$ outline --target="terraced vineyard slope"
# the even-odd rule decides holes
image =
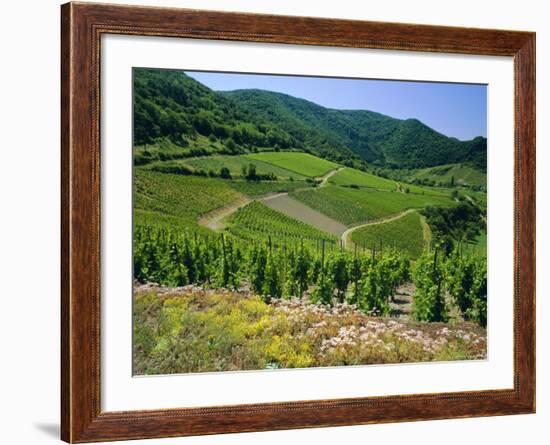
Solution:
[[[366,247],[374,247],[380,249],[387,247],[391,247],[406,252],[413,259],[418,258],[427,246],[420,215],[415,211],[409,211],[397,216],[393,219],[381,222],[377,224],[370,224],[358,227],[355,231],[351,232],[350,236],[352,243]]]
[[[286,245],[284,244],[299,246],[302,242],[309,243],[318,244],[321,239],[334,244],[340,240],[336,237],[320,230],[315,227],[292,218],[267,206],[261,202],[255,201],[236,211],[228,220],[228,231],[237,237],[245,240],[258,241],[264,241],[268,239],[279,245]]]
[[[454,204],[451,196],[407,193],[392,191],[381,191],[365,189],[356,189],[330,185],[322,188],[307,190],[298,190],[290,193],[290,196],[300,201],[318,211],[346,225],[355,225],[396,214],[405,210],[413,208],[422,208],[428,205],[437,206],[449,206]]]

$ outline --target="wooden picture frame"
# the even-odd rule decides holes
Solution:
[[[70,443],[315,427],[528,413],[535,412],[535,33],[523,32],[297,17],[84,3],[67,3],[61,7],[61,111],[61,172],[62,225],[61,262],[61,438]],[[328,46],[507,56],[514,57],[515,91],[514,340],[514,389],[341,399],[127,412],[102,412],[100,401],[100,229],[100,39],[103,34],[116,34],[177,37]]]

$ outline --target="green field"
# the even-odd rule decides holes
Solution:
[[[292,178],[299,180],[305,179],[305,176],[290,170],[256,159],[251,159],[245,155],[229,156],[231,155],[217,155],[219,156],[199,157],[186,160],[185,163],[195,169],[201,169],[207,172],[211,170],[219,173],[221,168],[225,167],[229,169],[233,177],[242,177],[242,168],[247,168],[249,164],[255,165],[257,173],[261,175],[264,174],[273,173],[277,178],[286,179]]]
[[[134,173],[134,210],[137,223],[144,223],[177,224],[181,226],[192,228],[198,227],[197,220],[199,216],[235,201],[243,197],[240,193],[230,187],[230,182],[221,179],[160,173],[146,170],[142,168],[135,168]]]
[[[441,205],[446,206],[453,205],[453,201],[449,196],[420,195],[416,194],[386,191],[376,191],[364,189],[355,189],[330,185],[318,189],[294,191],[290,195],[294,198],[344,224],[349,225],[357,224],[399,213],[410,208],[421,208],[429,205],[436,206]]]
[[[312,178],[322,176],[331,170],[337,168],[338,164],[306,153],[296,152],[266,152],[246,155],[246,158],[256,161],[262,161],[294,172]]]
[[[351,168],[344,168],[329,179],[329,183],[336,185],[355,185],[361,187],[369,187],[377,189],[390,190],[396,190],[397,186],[395,181],[387,179],[365,172]]]
[[[375,224],[363,227],[358,229],[351,234],[351,241],[355,244],[368,247],[371,246],[389,246],[405,252],[415,259],[421,254],[425,246],[421,221],[421,216],[416,212],[412,212],[398,219],[385,223]]]
[[[415,185],[402,183],[397,181],[380,177],[370,173],[351,168],[344,168],[329,179],[329,183],[336,185],[362,187],[393,191],[404,191],[408,189],[410,193],[434,195],[439,196],[448,196],[449,192],[446,190],[437,189],[426,187],[420,187]]]
[[[255,240],[264,241],[270,237],[274,244],[286,245],[287,243],[299,245],[301,241],[318,243],[317,242],[323,239],[330,242],[337,242],[337,238],[312,226],[294,219],[272,209],[257,201],[255,201],[242,208],[241,208],[230,217],[228,221],[228,231],[232,234],[239,238],[247,240]]]
[[[429,180],[435,185],[450,185],[454,178],[454,185],[479,186],[486,187],[487,183],[487,178],[486,173],[482,172],[467,165],[461,164],[448,164],[439,166],[421,169],[415,172],[410,178],[411,179]]]

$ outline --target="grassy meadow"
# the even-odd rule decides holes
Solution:
[[[247,158],[256,161],[261,161],[266,162],[278,168],[283,168],[311,178],[315,177],[319,177],[324,175],[337,167],[336,163],[323,159],[317,157],[307,153],[285,152],[267,152],[248,155]]]

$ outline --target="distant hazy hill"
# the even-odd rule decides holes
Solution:
[[[241,90],[229,92],[215,92],[179,71],[148,69],[134,69],[134,142],[136,146],[167,140],[174,146],[187,147],[202,139],[210,141],[209,149],[229,154],[267,150],[305,150],[342,163],[354,164],[362,160],[379,165],[411,168],[432,166],[458,162],[471,164],[482,170],[486,170],[486,138],[479,138],[465,142],[444,136],[415,119],[399,120],[372,111],[328,109],[308,101],[283,94],[260,90]]]

